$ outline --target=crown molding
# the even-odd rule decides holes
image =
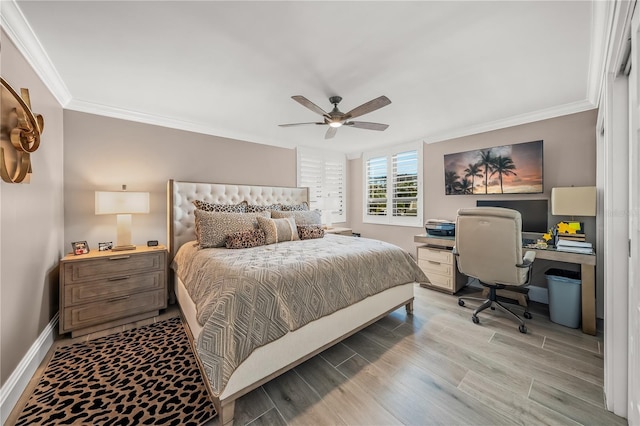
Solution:
[[[0,10],[0,25],[11,39],[21,53],[53,95],[63,108],[71,101],[71,95],[68,89],[20,9],[14,0],[2,0]]]
[[[596,105],[587,100],[570,103],[559,106],[519,115],[491,122],[474,125],[450,131],[424,137],[424,142],[429,144],[482,133],[530,123],[595,109]]]
[[[255,135],[218,128],[211,126],[162,116],[149,114],[131,110],[74,99],[72,99],[64,109],[107,117],[153,125],[163,127],[230,139],[291,149],[296,147],[287,144],[261,140],[257,139]]]

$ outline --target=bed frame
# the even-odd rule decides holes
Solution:
[[[219,396],[214,395],[197,355],[196,340],[202,328],[195,319],[195,307],[177,276],[173,276],[172,299],[176,296],[200,367],[222,425],[232,425],[234,416],[235,400],[380,319],[396,309],[405,306],[408,314],[412,314],[414,282],[394,287],[304,326],[271,343],[256,349],[238,368],[232,375],[225,388]],[[191,201],[200,200],[222,204],[235,204],[245,201],[250,204],[269,205],[277,203],[296,204],[309,201],[308,188],[282,187],[186,182],[168,180],[168,243],[170,260],[174,257],[180,246],[186,242],[195,240],[194,207]]]

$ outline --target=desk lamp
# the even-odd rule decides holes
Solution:
[[[149,192],[130,192],[126,191],[126,185],[122,185],[122,191],[95,191],[95,215],[112,214],[117,214],[117,239],[116,246],[111,249],[114,251],[131,250],[135,250],[136,246],[131,244],[131,223],[132,219],[131,214],[149,214]]]
[[[551,193],[552,215],[575,216],[596,216],[596,187],[591,186],[587,187],[561,187],[553,188]]]

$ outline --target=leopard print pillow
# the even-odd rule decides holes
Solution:
[[[310,206],[306,203],[308,202],[303,202],[303,203],[295,205],[282,205],[282,211],[308,211]]]
[[[282,210],[282,205],[280,204],[274,204],[265,206],[248,204],[246,208],[246,212],[250,213],[252,212],[273,211],[278,211]]]
[[[200,200],[194,200],[193,203],[196,208],[197,209],[210,212],[216,212],[239,213],[245,213],[247,210],[247,203],[245,202],[233,205],[234,204],[215,204]]]
[[[323,238],[325,232],[321,225],[303,225],[297,227],[298,235],[300,240],[312,239]]]
[[[235,232],[227,236],[225,240],[225,245],[227,249],[239,249],[255,247],[265,245],[266,243],[265,233],[260,229],[251,230]]]

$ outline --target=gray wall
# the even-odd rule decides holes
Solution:
[[[64,166],[65,222],[65,249],[70,250],[72,241],[86,240],[91,248],[96,248],[99,242],[116,240],[116,217],[109,215],[95,216],[94,195],[95,190],[120,190],[122,184],[126,184],[129,191],[150,191],[150,214],[134,215],[132,221],[132,244],[143,244],[152,239],[167,243],[166,227],[167,223],[166,186],[169,179],[203,182],[296,186],[296,155],[294,150],[222,138],[73,111],[64,110],[65,135]]]
[[[57,264],[63,253],[63,113],[61,107],[19,52],[6,33],[1,31],[2,52],[1,75],[17,92],[21,88],[29,88],[32,110],[44,116],[44,125],[40,148],[32,155],[33,173],[30,184],[18,184],[0,183],[0,343],[0,384],[4,385],[21,360],[56,313],[58,298],[58,281]],[[2,135],[4,145],[6,135]]]
[[[531,199],[550,198],[551,188],[559,186],[596,186],[596,130],[597,110],[584,112],[436,143],[424,145],[424,218],[455,219],[458,208],[474,207],[477,199]],[[531,141],[544,139],[544,194],[498,195],[444,195],[444,155],[458,152]],[[362,236],[384,240],[400,246],[415,255],[416,245],[413,241],[414,234],[424,233],[424,228],[365,224],[362,222],[363,196],[363,183],[362,158],[347,161],[350,174],[349,189],[350,198],[349,211],[349,223],[355,232],[360,232]],[[534,285],[546,287],[544,272],[550,267],[560,267],[574,270],[577,266],[537,260],[534,277]],[[595,218],[576,218],[584,221],[588,238],[595,244]],[[549,216],[549,226],[565,218]],[[602,302],[600,298],[598,312],[602,313]],[[598,288],[603,284],[599,281]]]

